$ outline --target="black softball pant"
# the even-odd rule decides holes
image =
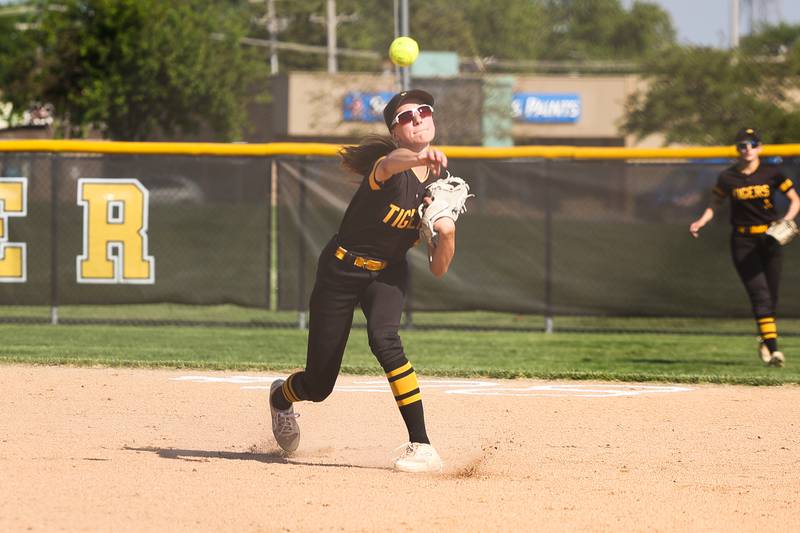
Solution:
[[[408,282],[408,267],[405,259],[392,264],[383,270],[372,272],[337,259],[334,254],[338,244],[335,235],[321,253],[319,258],[315,284],[310,301],[309,333],[307,357],[305,370],[294,375],[292,379],[292,387],[300,399],[318,402],[328,397],[332,392],[339,373],[356,305],[360,304],[367,321],[367,329],[370,348],[385,372],[390,372],[407,362],[399,334],[399,330]]]
[[[774,317],[777,308],[779,285],[782,266],[783,248],[772,238],[762,235],[751,236],[733,233],[731,239],[731,251],[734,264],[738,274],[744,285],[750,300],[755,318]]]

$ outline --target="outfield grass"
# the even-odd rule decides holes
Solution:
[[[142,304],[138,305],[72,305],[58,307],[59,320],[64,323],[97,323],[141,325],[224,325],[246,327],[269,325],[297,328],[299,320],[298,311],[275,311],[231,305],[206,306],[171,304]],[[755,322],[750,318],[731,318],[647,317],[557,316],[554,320],[554,330],[558,332],[675,333],[756,336]],[[460,329],[539,332],[545,329],[545,319],[542,315],[479,311],[445,312],[417,312],[412,315],[412,325],[420,329]],[[50,322],[50,308],[46,306],[0,305],[0,322]],[[779,318],[779,331],[782,336],[800,336],[800,319]],[[366,322],[363,315],[358,309],[354,315],[354,324],[359,328]],[[402,324],[408,324],[405,317]]]
[[[791,337],[781,339],[781,346],[789,361],[784,369],[765,368],[757,357],[755,336],[711,335],[562,333],[429,330],[407,330],[402,333],[408,355],[420,374],[431,376],[617,380],[626,381],[699,382],[766,385],[800,382],[800,338]],[[225,370],[266,370],[284,372],[303,367],[305,358],[307,331],[288,328],[159,327],[80,325],[0,324],[0,363],[165,367]],[[359,374],[380,374],[380,369],[369,350],[364,328],[354,328],[344,360],[343,372]]]

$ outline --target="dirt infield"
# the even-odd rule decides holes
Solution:
[[[446,463],[442,474],[416,475],[390,471],[393,450],[405,439],[402,421],[382,378],[341,376],[335,393],[323,404],[300,404],[302,439],[299,452],[287,459],[272,441],[266,406],[266,390],[274,375],[165,370],[0,366],[0,531],[398,531],[421,530],[475,531],[524,530],[636,531],[791,531],[800,521],[800,386],[758,388],[727,386],[473,380],[424,380],[422,384],[430,436]]]

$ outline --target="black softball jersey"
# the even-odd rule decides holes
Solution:
[[[380,158],[373,166],[372,172],[363,179],[345,213],[338,232],[339,245],[356,254],[392,262],[402,259],[406,253],[419,239],[419,218],[417,209],[423,198],[426,186],[433,181],[430,171],[425,182],[420,182],[412,170],[407,170],[394,175],[382,182],[376,182],[374,175]]]
[[[776,165],[762,163],[755,172],[749,175],[740,172],[735,165],[726,169],[719,175],[716,185],[711,192],[722,199],[730,196],[731,202],[730,222],[733,226],[742,227],[768,224],[780,218],[775,208],[774,201],[775,190],[779,190],[784,194],[794,187],[792,180],[784,176]]]

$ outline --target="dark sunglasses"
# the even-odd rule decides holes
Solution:
[[[737,150],[742,151],[742,152],[747,150],[748,149],[754,149],[761,145],[760,144],[760,143],[756,141],[744,141],[736,144]]]
[[[422,118],[427,118],[433,116],[433,106],[426,104],[422,104],[413,109],[410,109],[397,114],[394,118],[390,125],[390,127],[396,124],[404,125],[412,122],[415,112]]]

